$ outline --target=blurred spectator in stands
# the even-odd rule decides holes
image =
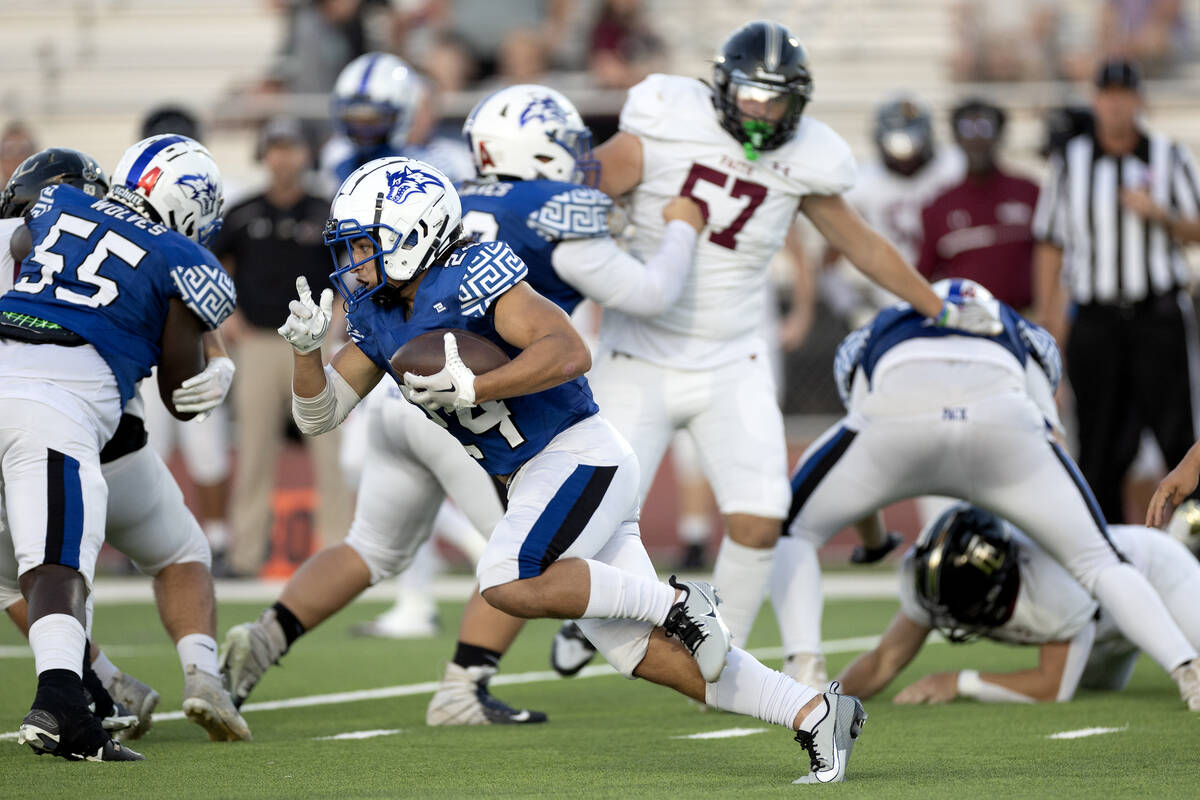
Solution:
[[[1180,60],[1191,55],[1191,36],[1180,0],[1107,0],[1100,15],[1099,34],[1099,50],[1102,58],[1126,58],[1138,62],[1147,76],[1156,77],[1168,75]]]
[[[23,121],[15,120],[8,123],[0,134],[0,187],[4,186],[8,181],[16,167],[27,158],[39,150],[31,130]]]
[[[475,80],[478,70],[470,49],[461,37],[453,33],[446,32],[437,36],[426,52],[422,62],[423,70],[440,94],[464,91]]]
[[[591,30],[590,41],[589,68],[597,83],[604,88],[628,89],[653,72],[660,71],[663,65],[663,41],[649,27],[641,0],[603,0],[598,16]]]
[[[972,279],[989,289],[997,298],[1021,312],[1032,304],[1032,270],[1033,238],[1030,226],[1039,188],[1033,182],[1004,171],[996,161],[1007,117],[1003,109],[985,100],[971,98],[957,105],[951,114],[954,139],[966,157],[967,173],[964,180],[936,197],[922,212],[923,243],[917,267],[930,280],[955,277]]]
[[[196,115],[183,106],[172,104],[166,104],[150,110],[143,118],[140,134],[142,138],[164,134],[175,134],[187,136],[198,141],[202,142],[204,138],[204,133],[201,125]]]
[[[225,577],[228,573],[226,559],[229,537],[227,524],[228,504],[228,479],[231,467],[229,450],[230,440],[228,413],[224,405],[217,407],[202,421],[183,422],[175,418],[166,408],[157,390],[149,388],[142,394],[145,422],[149,443],[163,460],[169,462],[171,454],[178,450],[187,473],[195,486],[197,505],[193,510],[210,544],[213,554],[212,572],[216,577]],[[191,111],[177,104],[166,104],[152,109],[143,116],[139,137],[144,138],[157,135],[176,134],[203,141],[204,133],[201,123]],[[230,191],[229,183],[224,180],[226,197]],[[147,386],[154,386],[153,379]]]
[[[959,0],[955,7],[956,46],[951,56],[951,71],[954,79],[962,81],[1002,81],[1045,80],[1060,77],[1062,73],[1061,63],[1070,40],[1083,38],[1069,36],[1071,18],[1062,11],[1060,0],[1006,0],[1000,3],[989,0]]]
[[[469,46],[479,67],[479,74],[482,79],[497,78],[496,82],[507,83],[527,82],[541,75],[547,65],[555,61],[560,50],[567,42],[567,23],[571,8],[571,0],[449,0],[452,8],[452,28]]]
[[[288,28],[285,40],[272,71],[273,77],[287,92],[323,94],[330,92],[341,69],[352,60],[368,50],[362,0],[291,0],[288,4]]]
[[[239,294],[238,309],[222,329],[240,373],[233,386],[238,464],[233,484],[230,566],[236,575],[255,576],[264,562],[271,529],[271,500],[277,460],[291,416],[291,372],[289,346],[275,330],[287,316],[289,301],[294,297],[296,278],[304,275],[315,292],[328,284],[329,254],[322,241],[322,230],[328,215],[328,198],[307,191],[305,181],[312,162],[312,151],[298,122],[288,118],[275,118],[262,127],[257,153],[270,178],[266,190],[229,209],[213,250],[233,276]],[[325,545],[340,540],[347,532],[353,502],[339,469],[339,433],[335,431],[303,440],[312,457],[318,495],[315,517],[316,529]]]
[[[542,38],[535,29],[518,29],[506,34],[499,50],[495,74],[490,82],[505,85],[536,83],[540,82],[547,69],[548,51]]]

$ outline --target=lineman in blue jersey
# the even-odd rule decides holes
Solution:
[[[219,225],[223,200],[219,173],[207,150],[186,136],[158,136],[137,143],[118,164],[108,199],[97,200],[67,185],[46,187],[26,214],[34,245],[12,290],[0,299],[0,366],[7,378],[0,388],[0,473],[21,588],[29,604],[29,637],[39,677],[37,694],[17,736],[35,750],[74,759],[129,760],[141,757],[111,741],[87,710],[80,678],[88,620],[85,604],[103,534],[107,490],[99,467],[99,450],[112,436],[138,381],[157,364],[164,397],[202,367],[201,331],[216,328],[235,306],[233,282],[203,245]]]
[[[162,625],[176,646],[184,676],[182,706],[188,718],[204,727],[212,740],[251,739],[250,731],[220,681],[215,636],[215,601],[210,571],[211,551],[202,530],[188,509],[170,471],[147,442],[139,393],[125,407],[115,435],[99,453],[100,467],[108,489],[104,541],[130,558],[141,572],[153,577]],[[47,186],[66,182],[94,198],[103,198],[109,189],[108,178],[91,157],[77,151],[53,147],[23,161],[0,196],[0,234],[0,252],[12,252],[18,265],[29,254],[28,229],[24,225],[24,214]],[[109,692],[118,703],[136,714],[135,725],[119,733],[123,742],[141,737],[149,728],[159,695],[147,685],[119,671],[93,642],[90,653],[98,686],[89,682],[89,671],[85,665],[84,684],[100,709],[102,692]],[[171,396],[177,411],[204,413],[220,404],[232,380],[235,366],[226,356],[218,331],[202,335],[207,363],[204,371],[188,380]],[[0,515],[0,605],[23,633],[27,634],[27,607],[18,585],[18,570],[5,519]],[[0,265],[0,295],[12,289],[14,276]]]
[[[792,477],[793,499],[777,556],[776,575],[785,579],[787,602],[805,611],[810,624],[799,641],[783,643],[794,652],[819,653],[822,598],[816,550],[839,530],[896,501],[924,494],[957,497],[1007,518],[1036,541],[1106,608],[1123,634],[1170,672],[1190,710],[1200,710],[1200,663],[1197,654],[1145,577],[1130,565],[1111,539],[1095,500],[1071,458],[1054,439],[1059,425],[1053,395],[1061,375],[1061,361],[1053,339],[971,281],[951,278],[933,287],[948,302],[970,301],[992,306],[1005,328],[994,338],[937,328],[905,304],[882,310],[868,325],[848,335],[835,359],[835,378],[849,413],[806,450]]]
[[[397,375],[409,400],[424,407],[494,474],[507,482],[508,509],[493,533],[477,570],[483,596],[492,606],[518,617],[582,618],[593,642],[620,672],[668,685],[697,700],[780,724],[808,736],[829,713],[823,695],[767,668],[742,650],[732,649],[710,585],[698,581],[659,583],[642,545],[637,525],[638,468],[631,449],[598,414],[582,374],[590,364],[588,350],[562,311],[526,285],[526,266],[505,243],[462,244],[459,200],[448,180],[430,166],[405,159],[385,159],[363,166],[344,183],[334,203],[326,237],[338,264],[348,255],[350,262],[334,271],[334,281],[346,299],[352,340],[323,368],[319,350],[328,329],[332,296],[327,290],[316,304],[304,283],[280,332],[294,345],[293,412],[300,429],[312,435],[333,428],[390,369],[389,356],[411,338],[442,327],[467,330],[490,339],[514,357],[509,363],[476,377],[458,356],[454,333],[446,333],[446,367],[434,376]]]
[[[690,267],[697,234],[704,224],[700,208],[690,197],[676,197],[664,207],[665,234],[654,255],[644,265],[621,249],[611,235],[608,219],[613,211],[611,198],[584,182],[595,182],[597,163],[591,158],[590,133],[573,104],[559,92],[544,86],[518,85],[503,89],[482,100],[467,118],[462,131],[470,147],[478,179],[460,186],[464,231],[476,241],[504,240],[527,264],[531,286],[570,314],[586,296],[600,305],[637,316],[651,316],[663,312],[677,300]]]

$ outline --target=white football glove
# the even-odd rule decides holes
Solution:
[[[444,335],[445,353],[445,365],[439,372],[431,376],[421,376],[408,372],[403,375],[405,394],[409,401],[423,406],[456,410],[475,406],[474,373],[464,364],[459,355],[455,335],[449,332]]]
[[[187,379],[176,389],[172,392],[172,403],[178,413],[197,413],[196,422],[207,417],[207,413],[221,404],[228,393],[236,370],[234,362],[227,357],[222,356],[210,359],[203,371]]]
[[[951,328],[974,334],[986,336],[997,336],[1004,330],[1003,325],[990,309],[982,304],[969,300],[959,304],[945,302],[941,312],[934,322],[940,327]]]
[[[300,299],[289,302],[290,314],[284,324],[278,328],[278,333],[289,342],[298,353],[304,354],[317,350],[321,347],[329,328],[332,315],[333,291],[327,287],[321,294],[319,305],[313,301],[310,289],[304,275],[296,278],[296,288]]]

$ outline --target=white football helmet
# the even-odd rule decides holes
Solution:
[[[422,79],[401,59],[388,53],[372,52],[360,56],[343,68],[336,81],[332,94],[332,115],[338,130],[361,149],[389,143],[396,147],[404,145],[423,95]]]
[[[983,286],[972,280],[960,278],[949,278],[940,280],[932,284],[932,289],[941,299],[956,305],[972,302],[984,306],[996,319],[1000,318],[999,304],[990,291]]]
[[[562,93],[547,87],[527,84],[507,87],[481,100],[470,113],[463,126],[463,133],[470,147],[478,175],[525,180],[544,179],[594,184],[598,173],[598,162],[592,158],[591,134],[574,105]]]
[[[462,213],[459,197],[451,182],[442,172],[422,161],[401,157],[389,157],[374,160],[360,167],[344,181],[332,203],[331,217],[326,226],[323,240],[330,249],[336,266],[331,276],[351,310],[385,284],[387,278],[405,282],[428,267],[460,238]],[[347,273],[368,262],[376,262],[379,280],[374,287],[352,286],[346,281]],[[354,260],[351,242],[365,236],[375,243],[375,253],[366,259]]]
[[[215,161],[207,149],[195,140],[182,135],[164,134],[143,139],[125,152],[114,171],[108,197],[155,221],[182,234],[204,246],[208,244],[221,226],[224,201],[221,177]]]

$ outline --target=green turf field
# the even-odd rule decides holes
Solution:
[[[525,728],[428,729],[422,724],[429,691],[391,698],[246,712],[256,740],[247,744],[208,744],[201,729],[184,720],[161,721],[137,746],[149,760],[138,764],[83,764],[36,756],[10,739],[0,742],[0,795],[10,797],[130,798],[485,797],[701,797],[830,793],[843,797],[925,798],[930,797],[1195,797],[1200,791],[1200,716],[1186,713],[1169,679],[1144,657],[1130,688],[1117,696],[1085,692],[1072,704],[1035,707],[984,706],[963,701],[944,707],[892,707],[890,693],[865,704],[871,716],[852,758],[848,782],[840,786],[792,786],[789,782],[807,770],[807,760],[787,732],[776,728],[739,738],[697,740],[678,738],[705,731],[769,727],[757,721],[706,710],[660,688],[611,676],[567,680],[546,678],[494,689],[509,702],[549,712],[550,724]],[[251,702],[436,681],[451,650],[461,603],[442,606],[446,632],[436,639],[402,643],[351,638],[348,627],[382,610],[380,604],[360,603],[305,638],[259,686]],[[97,640],[110,645],[116,664],[156,687],[164,697],[159,711],[178,710],[182,680],[179,665],[150,605],[101,606],[96,625]],[[959,647],[929,645],[891,691],[925,672],[971,666],[1017,667],[1031,664],[1036,652],[985,644]],[[835,601],[826,608],[825,639],[836,640],[879,633],[896,608],[893,601]],[[0,658],[0,714],[5,729],[14,732],[34,693],[33,662],[28,658]],[[503,665],[507,675],[548,671],[547,646],[557,624],[543,620],[529,625]],[[779,643],[772,618],[764,611],[750,646],[764,649]],[[221,629],[258,614],[261,604],[221,606]],[[1127,728],[1121,732],[1068,740],[1049,740],[1048,734],[1092,727]],[[336,734],[381,729],[400,733],[359,740],[319,740]],[[0,646],[20,643],[14,628],[0,625]],[[836,672],[852,655],[833,653],[828,662]]]

